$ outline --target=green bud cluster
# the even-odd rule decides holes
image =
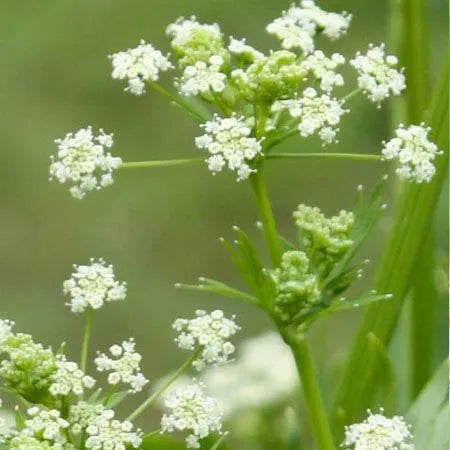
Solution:
[[[307,73],[298,61],[298,56],[290,51],[281,50],[273,52],[268,57],[263,57],[258,59],[245,70],[238,69],[232,72],[232,76],[235,84],[242,95],[250,101],[261,101],[265,103],[270,104],[277,99],[285,99],[293,97],[297,91],[300,83]]]
[[[7,355],[7,358],[0,362],[0,379],[4,385],[10,388],[31,401],[37,401],[47,394],[48,388],[51,383],[51,378],[56,370],[56,359],[51,349],[46,349],[40,344],[35,343],[30,335],[19,333],[12,334],[3,341],[0,348],[0,352]]]
[[[354,213],[341,210],[338,215],[328,218],[316,207],[311,207],[300,204],[293,215],[300,232],[300,250],[288,250],[282,256],[280,266],[271,273],[275,285],[274,310],[283,323],[298,323],[322,304],[325,288],[325,279],[354,243],[350,237],[354,223]]]
[[[294,320],[308,312],[311,308],[320,298],[320,289],[317,275],[311,273],[310,261],[307,255],[301,251],[287,251],[282,256],[281,266],[273,272],[272,277],[276,286],[276,294],[274,307],[275,311],[279,316],[283,322]]]

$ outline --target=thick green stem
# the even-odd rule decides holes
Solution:
[[[308,414],[310,427],[318,449],[321,450],[331,450],[335,449],[333,438],[328,421],[326,412],[317,381],[317,375],[316,371],[308,343],[306,335],[299,334],[287,339],[293,353],[299,374],[304,395],[307,412]]]
[[[276,228],[276,225],[263,176],[263,165],[261,164],[257,171],[251,175],[251,181],[255,196],[263,227],[263,231],[271,258],[272,263],[274,267],[278,266],[281,260],[282,252],[282,246],[280,238]]]
[[[332,412],[332,417],[336,433],[342,433],[343,425],[358,420],[370,403],[375,390],[376,383],[373,378],[377,362],[367,349],[367,336],[371,332],[387,347],[393,332],[405,297],[410,287],[411,277],[422,242],[429,231],[430,222],[448,169],[448,60],[446,60],[444,73],[437,86],[427,121],[432,127],[429,138],[435,142],[444,153],[435,160],[436,172],[431,182],[423,185],[408,184],[404,187],[399,199],[397,214],[376,279],[375,287],[378,292],[394,294],[390,302],[382,302],[368,306],[365,311],[345,368],[342,379],[337,390]]]
[[[359,161],[384,161],[383,155],[369,154],[362,154],[340,153],[271,153],[266,156],[266,158],[271,159],[301,158],[334,159],[348,160]]]
[[[133,421],[145,411],[169,386],[191,366],[193,361],[198,357],[198,351],[195,351],[184,363],[166,382],[149,397],[134,411],[128,416],[127,421]]]
[[[83,337],[81,353],[80,364],[80,369],[84,372],[86,371],[88,355],[90,338],[92,326],[94,311],[93,309],[89,307],[86,312],[86,319],[84,332]]]
[[[188,164],[204,162],[204,158],[192,158],[188,159],[183,159],[161,160],[143,161],[123,162],[118,168],[125,169],[143,168],[158,167],[164,167],[180,165],[188,165]]]

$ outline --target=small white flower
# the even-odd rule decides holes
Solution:
[[[133,431],[133,424],[128,421],[121,422],[114,418],[114,411],[110,410],[104,410],[92,418],[86,429],[87,438],[85,445],[87,449],[98,450],[124,450],[130,446],[133,448],[140,448],[142,440],[142,433],[140,429]]]
[[[166,33],[173,38],[171,43],[173,47],[181,47],[191,41],[193,34],[197,34],[203,33],[211,36],[220,39],[222,35],[220,28],[217,24],[200,24],[197,20],[195,16],[190,17],[192,18],[186,19],[183,17],[178,18],[175,22],[169,25],[166,30]]]
[[[300,119],[298,128],[302,137],[306,137],[318,132],[324,144],[336,141],[337,127],[343,114],[349,111],[344,109],[341,102],[325,94],[318,96],[316,90],[312,88],[307,88],[303,93],[303,97],[289,100],[285,100],[277,102],[273,105],[272,110],[276,112],[287,109],[292,117]]]
[[[135,351],[135,341],[131,338],[123,342],[119,345],[114,345],[110,348],[110,352],[113,358],[99,352],[95,360],[96,367],[99,372],[110,372],[108,379],[108,384],[115,385],[120,382],[125,383],[130,385],[130,392],[136,393],[141,391],[148,381],[141,372],[140,365],[142,358],[140,354]]]
[[[80,401],[70,407],[68,420],[70,424],[71,431],[76,434],[80,433],[88,427],[95,419],[98,416],[106,409],[102,404],[91,404],[84,401]]]
[[[146,44],[144,40],[141,40],[139,45],[134,48],[119,52],[109,56],[112,62],[113,69],[112,74],[113,79],[127,80],[128,84],[125,90],[137,95],[145,94],[145,81],[149,80],[153,81],[157,81],[159,77],[159,73],[173,68],[167,56],[163,55],[160,51],[155,49],[151,44]]]
[[[307,71],[313,74],[314,78],[320,80],[320,88],[329,94],[334,86],[344,86],[344,80],[341,74],[336,73],[336,68],[345,62],[345,58],[339,53],[335,53],[328,59],[322,51],[318,50],[306,58],[300,65]]]
[[[84,393],[84,389],[90,389],[94,386],[95,381],[92,377],[88,376],[79,368],[77,363],[70,361],[68,361],[64,355],[58,355],[56,361],[57,370],[52,376],[52,383],[49,388],[49,391],[52,396],[66,396],[72,393],[78,396],[82,395]]]
[[[247,44],[245,39],[238,40],[232,37],[231,36],[230,41],[228,48],[229,52],[238,55],[246,57],[252,62],[256,60],[264,57],[264,54]]]
[[[206,364],[222,364],[227,362],[230,356],[234,351],[234,346],[229,340],[240,328],[234,321],[234,317],[227,319],[221,310],[216,310],[208,314],[202,310],[197,310],[195,319],[178,319],[174,322],[173,327],[179,334],[175,340],[179,347],[186,350],[195,350],[197,346],[201,349],[199,355],[193,363],[194,367],[198,370],[202,370]]]
[[[31,407],[26,411],[29,418],[25,420],[25,428],[20,432],[26,435],[33,436],[40,435],[45,441],[52,441],[57,444],[64,444],[67,440],[66,435],[64,430],[69,427],[69,423],[64,419],[60,417],[60,412],[56,410],[46,410],[39,407]]]
[[[346,12],[342,12],[341,14],[325,11],[320,8],[311,0],[302,0],[299,7],[293,6],[288,10],[283,12],[282,16],[276,19],[266,27],[267,32],[274,35],[282,41],[282,47],[287,49],[296,48],[300,48],[303,53],[310,53],[314,51],[314,38],[317,34],[322,33],[332,40],[338,39],[345,34],[350,24],[352,16]]]
[[[14,322],[7,320],[0,319],[0,344],[12,334],[12,329],[14,326]]]
[[[207,159],[208,167],[213,173],[220,172],[226,166],[231,170],[236,172],[238,176],[238,180],[246,179],[254,170],[250,168],[249,162],[253,160],[262,150],[260,141],[253,137],[250,137],[251,132],[251,128],[245,123],[244,118],[238,118],[235,116],[224,118],[215,115],[213,120],[205,123],[201,126],[207,133],[195,139],[195,145],[200,149],[206,149],[212,155]]]
[[[398,62],[396,57],[391,55],[385,56],[385,45],[376,46],[370,44],[368,52],[364,55],[358,52],[355,57],[350,63],[358,72],[358,86],[365,91],[370,100],[379,105],[381,101],[387,98],[391,95],[400,95],[401,91],[406,87],[404,74],[395,68]]]
[[[113,145],[113,134],[105,134],[103,130],[100,130],[98,135],[94,136],[91,127],[81,129],[74,133],[69,133],[62,139],[55,139],[58,149],[56,155],[50,157],[51,162],[50,167],[50,179],[55,179],[63,184],[67,183],[72,185],[70,191],[73,197],[80,199],[84,197],[87,192],[95,189],[99,189],[112,183],[112,172],[120,166],[122,162],[121,158],[113,156],[104,149],[109,148]]]
[[[187,66],[184,70],[181,78],[177,83],[180,94],[187,96],[196,95],[202,93],[204,94],[210,92],[217,93],[222,92],[225,88],[226,74],[219,72],[224,62],[223,57],[216,55],[214,55],[209,58],[209,64],[202,61],[198,61],[193,65]]]
[[[373,414],[368,410],[369,416],[364,422],[357,424],[350,425],[345,428],[345,439],[342,445],[345,449],[362,450],[413,450],[414,446],[411,442],[412,436],[409,427],[402,416],[395,416],[389,419],[383,415],[383,410],[381,409],[379,414]]]
[[[77,313],[83,312],[88,308],[98,309],[108,302],[124,300],[126,296],[126,283],[115,280],[115,277],[112,265],[106,265],[105,261],[101,258],[96,262],[92,257],[89,265],[74,265],[75,270],[70,279],[63,282],[63,293],[71,298],[68,304],[72,312]]]
[[[164,403],[165,407],[170,410],[170,414],[164,414],[161,420],[161,428],[163,433],[177,431],[187,431],[190,433],[186,439],[186,446],[189,448],[200,448],[199,440],[206,437],[210,434],[216,432],[220,433],[222,428],[221,415],[219,411],[215,400],[211,397],[206,396],[203,391],[204,386],[200,383],[195,383],[176,390],[166,396]]]
[[[400,165],[396,170],[397,175],[402,179],[412,181],[418,183],[429,182],[432,178],[435,172],[435,168],[432,162],[436,155],[440,154],[436,145],[428,140],[428,134],[431,128],[426,128],[424,123],[417,125],[412,125],[406,128],[401,124],[399,128],[395,131],[396,137],[387,142],[383,142],[382,154],[388,160],[397,159]]]

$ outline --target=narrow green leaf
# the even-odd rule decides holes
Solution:
[[[364,306],[368,304],[384,300],[388,300],[392,297],[389,295],[385,295],[370,293],[361,296],[353,299],[337,300],[333,302],[330,306],[319,313],[320,316],[327,315],[339,311],[343,311],[353,309]]]
[[[87,401],[92,404],[97,402],[99,399],[102,392],[102,388],[98,388],[98,389],[94,391],[88,399]]]
[[[129,395],[129,391],[121,391],[113,394],[111,396],[108,400],[105,405],[106,407],[113,408],[117,406]]]
[[[258,299],[255,297],[242,291],[236,289],[221,282],[212,279],[206,278],[200,278],[199,280],[200,284],[196,285],[184,284],[177,284],[176,287],[192,290],[207,292],[220,295],[221,296],[239,299],[251,304],[258,304]]]

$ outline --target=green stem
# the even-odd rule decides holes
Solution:
[[[348,94],[344,96],[341,100],[342,102],[346,102],[357,95],[358,94],[363,91],[361,88],[358,88],[352,91]]]
[[[93,309],[89,307],[86,312],[86,318],[84,331],[82,345],[80,363],[80,369],[84,372],[86,371],[88,355],[89,344],[92,326],[94,311]]]
[[[344,160],[365,161],[384,161],[383,155],[367,154],[362,154],[340,153],[272,153],[265,156],[269,159],[275,159],[298,158],[307,158],[330,159],[340,159]]]
[[[405,297],[411,285],[411,277],[422,242],[429,231],[430,223],[448,169],[448,60],[445,60],[445,69],[435,91],[427,122],[431,125],[430,140],[434,141],[444,153],[435,159],[436,172],[431,182],[424,185],[406,184],[399,198],[399,204],[395,221],[391,231],[375,282],[376,291],[382,293],[390,293],[394,295],[390,301],[371,305],[366,308],[342,377],[337,389],[332,414],[333,421],[336,433],[342,433],[344,423],[353,423],[369,405],[374,393],[376,384],[374,377],[377,362],[367,350],[367,336],[371,331],[386,347],[391,338]]]
[[[199,122],[203,122],[207,121],[210,117],[205,116],[186,101],[182,98],[168,91],[158,84],[152,81],[147,81],[148,85],[154,90],[165,97],[178,106],[183,109],[192,117]]]
[[[193,361],[197,358],[199,352],[197,349],[184,363],[165,383],[148,398],[133,412],[128,416],[127,421],[133,421],[145,411],[165,390],[181,375],[190,367]]]
[[[307,340],[306,334],[299,334],[287,339],[293,353],[299,374],[303,391],[311,429],[318,449],[323,450],[333,450],[335,447],[330,427],[327,418],[327,416],[317,381],[317,373]]]
[[[263,174],[263,164],[262,161],[256,172],[251,175],[251,181],[263,227],[263,231],[271,258],[272,263],[274,267],[278,266],[281,260],[282,252],[282,246],[280,238],[276,228],[276,225],[266,187]]]
[[[205,162],[204,158],[191,158],[189,159],[181,159],[163,160],[141,161],[125,162],[120,165],[119,168],[124,169],[142,168],[157,167],[164,167],[180,165],[185,165],[193,163]]]

